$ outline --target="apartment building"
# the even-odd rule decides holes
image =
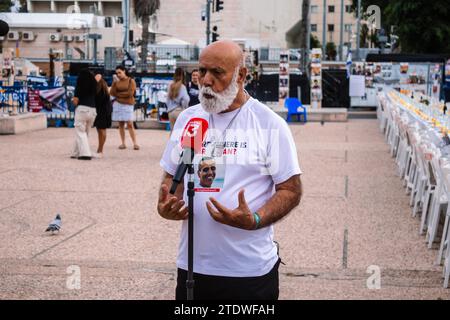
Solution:
[[[341,12],[343,12],[343,37],[342,41],[344,45],[348,46],[350,42],[353,48],[355,48],[356,40],[356,32],[357,20],[354,13],[351,10],[352,0],[311,0],[310,14],[311,34],[317,37],[318,40],[323,44],[324,27],[325,29],[325,43],[330,42],[334,42],[338,48],[341,42],[340,36],[341,28]],[[325,26],[324,23],[324,10],[325,12]]]

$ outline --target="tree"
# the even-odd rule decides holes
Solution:
[[[322,47],[320,41],[318,39],[315,35],[311,35],[310,40],[310,48],[320,48]]]
[[[308,19],[310,7],[310,0],[303,0],[302,3],[302,17],[300,29],[300,48],[305,49],[307,48],[307,44],[308,26],[309,22]]]
[[[155,34],[150,34],[149,31],[150,18],[156,15],[157,10],[159,10],[160,6],[160,0],[134,0],[134,12],[137,19],[141,21],[142,25],[142,30],[141,53],[141,62],[146,64],[148,52],[148,43],[155,43]]]
[[[0,0],[0,12],[10,12],[10,9],[13,5],[12,1],[8,0]]]
[[[369,29],[367,25],[367,24],[363,23],[365,24],[361,24],[360,39],[360,47],[365,48],[367,47],[367,41],[369,37]]]
[[[392,25],[396,30],[395,34],[399,39],[399,43],[403,53],[450,53],[450,24],[448,23],[450,15],[450,7],[447,0],[438,0],[434,1],[424,0],[398,0],[394,1],[384,0],[361,0],[363,13],[369,5],[376,5],[380,7],[381,11],[381,25],[389,35]],[[352,6],[356,15],[357,0],[353,0]]]
[[[334,42],[328,42],[326,45],[326,49],[325,47],[327,58],[328,56],[328,60],[330,60],[334,61],[336,58],[337,53],[336,46]]]

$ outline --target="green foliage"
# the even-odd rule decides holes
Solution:
[[[336,58],[337,53],[336,46],[334,42],[329,42],[326,44],[325,51],[326,49],[326,54],[328,58],[328,60],[335,60]]]
[[[369,37],[369,29],[367,25],[368,24],[361,24],[360,39],[360,47],[362,48],[366,48],[367,46],[367,41]]]
[[[10,9],[13,4],[12,3],[10,0],[0,0],[0,12],[10,12]]]
[[[402,52],[407,53],[445,53],[450,54],[450,4],[448,0],[413,0],[396,0],[392,1],[386,0],[361,0],[363,13],[369,5],[378,5],[381,10],[381,24],[388,35],[391,30],[391,26],[394,26],[394,34],[398,36]],[[357,0],[352,0],[352,5],[356,16]]]
[[[321,48],[321,44],[317,37],[316,36],[311,34],[310,39],[310,48]]]

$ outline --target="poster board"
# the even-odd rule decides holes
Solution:
[[[351,75],[350,78],[349,89],[349,93],[350,97],[361,97],[365,96],[366,92],[366,85],[365,76],[361,75]]]
[[[280,105],[284,105],[284,101],[289,97],[289,51],[282,51],[280,52],[279,73],[279,103]]]
[[[351,96],[351,107],[377,107],[376,94],[387,87],[395,89],[408,95],[412,91],[428,96],[433,96],[438,97],[440,94],[440,88],[444,78],[442,71],[444,69],[442,64],[437,63],[417,62],[355,62],[353,65],[352,75],[361,75],[365,77],[365,95],[361,97],[357,96]]]
[[[322,66],[321,62],[322,56],[322,50],[319,48],[313,48],[311,54],[311,81],[310,85],[311,89],[311,108],[321,108],[322,94]]]

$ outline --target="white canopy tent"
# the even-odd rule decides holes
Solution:
[[[158,41],[158,45],[167,45],[182,46],[186,45],[186,46],[190,45],[190,43],[180,39],[172,37],[173,38],[166,39],[159,42]]]

